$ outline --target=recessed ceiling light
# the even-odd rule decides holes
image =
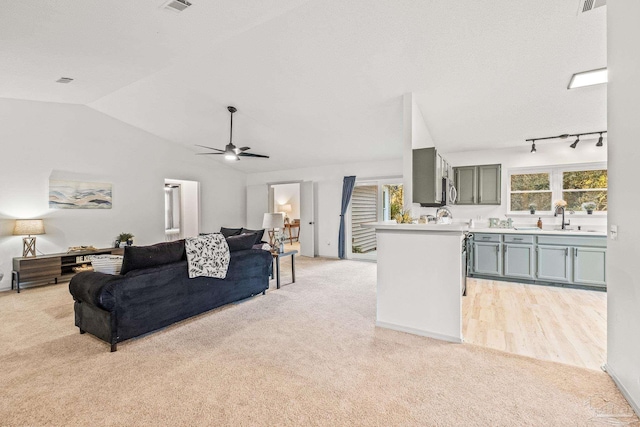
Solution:
[[[61,79],[56,80],[56,82],[61,83],[69,83],[74,80],[73,78],[63,77],[59,78]]]
[[[594,85],[606,83],[608,82],[608,72],[607,68],[592,70],[578,73],[574,73],[569,84],[568,89],[570,89]]]

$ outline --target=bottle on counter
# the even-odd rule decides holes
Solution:
[[[542,223],[541,217],[540,216],[537,222],[537,227],[540,229],[542,229],[543,224]]]

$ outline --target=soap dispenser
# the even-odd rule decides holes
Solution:
[[[540,216],[537,222],[537,227],[540,229],[542,229],[542,224],[543,226],[542,221]]]

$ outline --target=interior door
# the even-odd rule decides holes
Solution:
[[[247,208],[246,227],[250,229],[262,229],[262,225],[264,214],[265,213],[269,212],[269,203],[268,198],[269,192],[267,184],[259,184],[257,185],[251,185],[247,187]]]
[[[305,181],[300,184],[300,255],[310,257],[315,257],[315,236],[314,199],[314,193],[313,182],[309,181]]]

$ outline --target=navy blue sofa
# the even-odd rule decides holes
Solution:
[[[229,268],[225,279],[202,277],[189,279],[183,240],[144,247],[127,247],[125,251],[122,274],[113,275],[96,272],[82,272],[73,277],[69,285],[70,292],[74,299],[75,323],[82,333],[88,332],[110,344],[112,352],[117,350],[117,343],[164,327],[212,309],[265,292],[268,288],[272,255],[267,251],[256,249],[248,249],[231,252]]]

